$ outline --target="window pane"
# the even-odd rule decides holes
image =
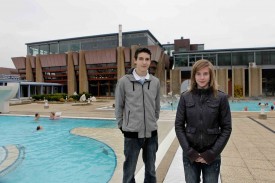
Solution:
[[[49,45],[40,45],[40,53],[41,55],[45,55],[49,54]]]
[[[63,53],[70,51],[69,50],[69,45],[65,43],[61,43],[60,46],[60,51],[58,52]]]
[[[73,43],[75,44],[71,44],[71,49],[69,50],[74,51],[79,51],[80,49],[80,43]]]
[[[174,62],[175,67],[187,67],[188,65],[188,56],[182,55],[175,55],[175,64]]]
[[[29,55],[36,56],[39,52],[39,46],[30,46],[29,49]]]
[[[229,53],[219,53],[218,56],[218,65],[221,66],[231,66],[231,54]]]
[[[55,44],[50,44],[50,54],[57,54],[58,52],[58,44],[57,43]]]

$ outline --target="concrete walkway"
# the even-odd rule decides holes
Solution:
[[[269,112],[267,120],[258,120],[258,114],[245,115],[242,117],[235,118],[234,116],[238,116],[241,114],[233,114],[233,130],[232,135],[222,155],[223,160],[222,163],[221,172],[222,183],[241,183],[245,182],[250,183],[268,183],[275,182],[275,132],[274,134],[275,126],[275,117],[273,112]]]
[[[8,146],[4,146],[0,147],[0,176],[3,176],[8,173],[14,169],[15,169],[22,159],[22,157],[20,157],[20,150],[18,146],[14,145],[6,145]],[[24,153],[23,151],[22,153]]]
[[[259,120],[257,117],[257,113],[242,113],[233,113],[233,128],[232,135],[222,154],[221,179],[222,183],[275,183],[275,136],[274,132],[275,128],[275,118],[273,113],[268,113],[268,120]],[[181,183],[185,182],[182,160],[182,149],[179,147],[167,174],[164,181],[166,183]]]
[[[274,132],[275,128],[275,112],[268,112],[268,120],[258,120],[258,113],[248,112],[238,112],[232,113],[233,121],[233,128],[232,135],[225,149],[222,154],[221,179],[221,183],[236,183],[240,182],[257,183],[270,183],[275,182],[275,136]],[[181,180],[177,181],[180,176],[184,175],[183,169],[183,165],[174,166],[175,162],[182,164],[180,151],[178,142],[173,133],[175,115],[175,111],[161,111],[159,123],[159,140],[160,148],[158,153],[157,172],[158,182],[181,182]],[[101,100],[86,106],[73,106],[72,103],[56,104],[50,104],[49,109],[44,109],[43,104],[34,103],[30,104],[10,106],[10,114],[29,115],[33,116],[35,112],[39,112],[43,116],[48,117],[51,111],[62,111],[62,116],[75,117],[104,118],[114,118],[114,111],[111,106],[115,102],[112,100]],[[117,156],[117,166],[113,176],[110,182],[116,183],[121,182],[123,159],[123,137],[119,130],[115,129],[103,129],[77,128],[71,132],[79,135],[94,138],[104,142],[114,149]],[[140,157],[137,167],[136,176],[137,174],[137,182],[142,182],[143,170],[143,164]]]

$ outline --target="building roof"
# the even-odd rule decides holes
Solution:
[[[206,53],[210,52],[208,53],[224,52],[248,52],[252,51],[250,52],[257,51],[275,51],[275,47],[256,47],[252,48],[237,48],[221,49],[214,49],[204,50],[190,51],[174,52],[174,54],[182,54],[187,53],[185,54],[200,53]]]
[[[25,45],[32,45],[37,44],[39,45],[44,44],[48,44],[49,42],[54,43],[56,43],[62,41],[67,41],[83,39],[93,38],[102,37],[114,36],[118,36],[118,33],[111,33],[109,34],[105,34],[97,35],[87,36],[71,38],[61,39],[52,40],[44,41],[37,42],[25,43]],[[132,31],[126,32],[122,32],[122,35],[132,34],[143,33],[148,33],[159,45],[160,46],[161,46],[160,42],[156,39],[154,35],[148,30],[140,30],[138,31]]]
[[[17,69],[13,68],[8,68],[0,67],[0,74],[7,74],[8,75],[13,74],[17,74],[18,75]]]
[[[5,79],[4,80],[0,80],[0,83],[20,83],[20,85],[28,85],[43,86],[63,86],[63,84],[58,83],[54,83],[38,82],[34,82],[22,80],[21,80]]]
[[[20,84],[23,85],[34,85],[39,86],[37,85],[42,86],[62,86],[63,84],[56,83],[52,83],[40,82],[34,82],[24,81],[20,81]]]

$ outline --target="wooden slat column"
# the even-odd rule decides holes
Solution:
[[[88,83],[87,70],[85,58],[85,51],[80,51],[79,56],[79,93],[88,92]]]
[[[125,60],[124,51],[124,47],[117,47],[117,80],[118,80],[123,76],[125,75]]]
[[[67,78],[68,94],[69,96],[74,94],[75,91],[76,93],[77,87],[76,82],[76,78],[74,66],[73,57],[73,52],[69,52],[67,58]]]
[[[33,75],[31,63],[30,56],[27,56],[26,59],[26,80],[30,81],[34,81],[34,76]]]

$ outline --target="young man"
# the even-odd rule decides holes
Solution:
[[[147,72],[151,62],[151,53],[149,49],[145,48],[138,48],[135,53],[134,60],[136,67],[120,79],[119,80],[116,87],[115,100],[115,113],[118,124],[118,127],[124,135],[124,151],[125,159],[123,167],[123,183],[131,183],[135,182],[135,170],[140,150],[143,149],[142,153],[143,161],[145,164],[145,177],[144,182],[156,183],[155,163],[158,146],[157,125],[157,121],[159,117],[160,109],[160,83],[158,79]]]

